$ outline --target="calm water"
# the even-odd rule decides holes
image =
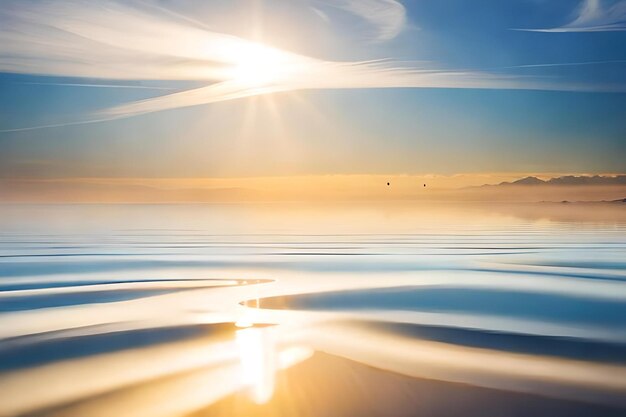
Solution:
[[[324,205],[267,204],[263,205],[62,205],[40,206],[16,205],[0,207],[0,416],[22,415],[127,416],[214,415],[241,415],[273,407],[273,415],[299,415],[278,400],[286,393],[284,374],[297,389],[297,410],[320,409],[316,402],[338,401],[322,387],[349,372],[350,403],[357,405],[381,392],[404,390],[408,403],[426,388],[414,389],[411,380],[439,384],[428,415],[446,415],[445,403],[458,398],[458,390],[480,389],[482,415],[516,415],[518,404],[537,404],[534,415],[625,415],[626,405],[626,208],[618,205],[420,205],[398,204]],[[246,397],[250,408],[224,412],[224,400]],[[322,368],[312,389],[306,366]],[[418,410],[401,412],[387,403],[388,415],[421,415]],[[340,416],[356,412],[349,405],[333,407]],[[500,398],[507,398],[508,408],[488,411]],[[330,358],[343,358],[339,365],[328,365]]]

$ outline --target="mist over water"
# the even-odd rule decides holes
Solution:
[[[626,409],[626,210],[618,204],[385,204],[379,203],[310,205],[276,203],[220,205],[5,205],[0,207],[0,416],[27,415],[118,416],[229,415],[310,410],[307,415],[364,415],[358,404],[384,397],[388,403],[364,411],[372,415],[407,415],[402,402],[425,402],[421,395],[432,389],[428,415],[450,415],[446,400],[469,392],[478,408],[506,402],[504,414],[523,411],[541,415],[624,415]],[[283,400],[289,389],[300,392],[288,407]],[[330,386],[346,390],[341,407]],[[229,401],[241,404],[233,412]]]

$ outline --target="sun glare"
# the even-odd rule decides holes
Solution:
[[[236,331],[236,340],[239,350],[241,365],[241,384],[249,389],[249,394],[254,402],[261,404],[267,402],[271,397],[274,390],[275,376],[277,369],[275,346],[273,338],[273,330],[270,326],[269,328],[250,328]]]
[[[285,80],[293,70],[294,65],[293,58],[288,54],[278,50],[258,44],[246,44],[241,45],[232,51],[232,61],[233,63],[231,76],[233,81],[249,87],[265,87]]]

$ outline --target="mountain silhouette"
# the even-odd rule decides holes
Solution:
[[[626,175],[606,176],[597,175],[591,176],[569,176],[555,177],[547,180],[543,180],[533,176],[528,176],[512,182],[502,182],[496,185],[484,185],[487,186],[517,186],[521,185],[528,186],[544,186],[548,185],[557,186],[597,185],[626,185]]]

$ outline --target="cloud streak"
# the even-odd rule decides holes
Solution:
[[[621,0],[610,6],[604,7],[601,0],[584,0],[581,4],[578,10],[577,17],[572,21],[560,27],[539,29],[515,29],[518,30],[540,32],[593,32],[616,31],[626,31],[626,0]]]
[[[266,94],[298,90],[317,89],[407,88],[508,88],[512,89],[531,88],[530,84],[519,82],[513,79],[474,72],[446,71],[411,68],[396,68],[383,61],[365,62],[332,62],[315,60],[306,57],[288,56],[295,61],[284,61],[285,68],[279,81],[257,86],[241,82],[236,79],[224,81],[198,88],[124,104],[101,111],[96,114],[98,120],[107,120],[178,108],[207,104]],[[537,83],[534,88],[539,89],[550,89]]]
[[[161,90],[175,90],[175,88],[154,86],[134,85],[113,84],[75,83],[46,82],[17,82],[14,84],[23,85],[53,86],[85,87],[92,88],[109,88],[132,89]]]
[[[502,69],[514,69],[533,68],[556,67],[579,66],[595,65],[614,64],[621,64],[626,63],[626,60],[602,60],[600,61],[589,61],[575,62],[553,63],[547,63],[529,64],[500,67]]]
[[[343,10],[367,22],[373,29],[375,41],[387,41],[396,37],[406,25],[406,11],[404,6],[399,2],[395,0],[318,0],[313,3],[320,6],[329,6]],[[313,7],[325,20],[329,20],[326,14],[320,11],[318,7]]]

